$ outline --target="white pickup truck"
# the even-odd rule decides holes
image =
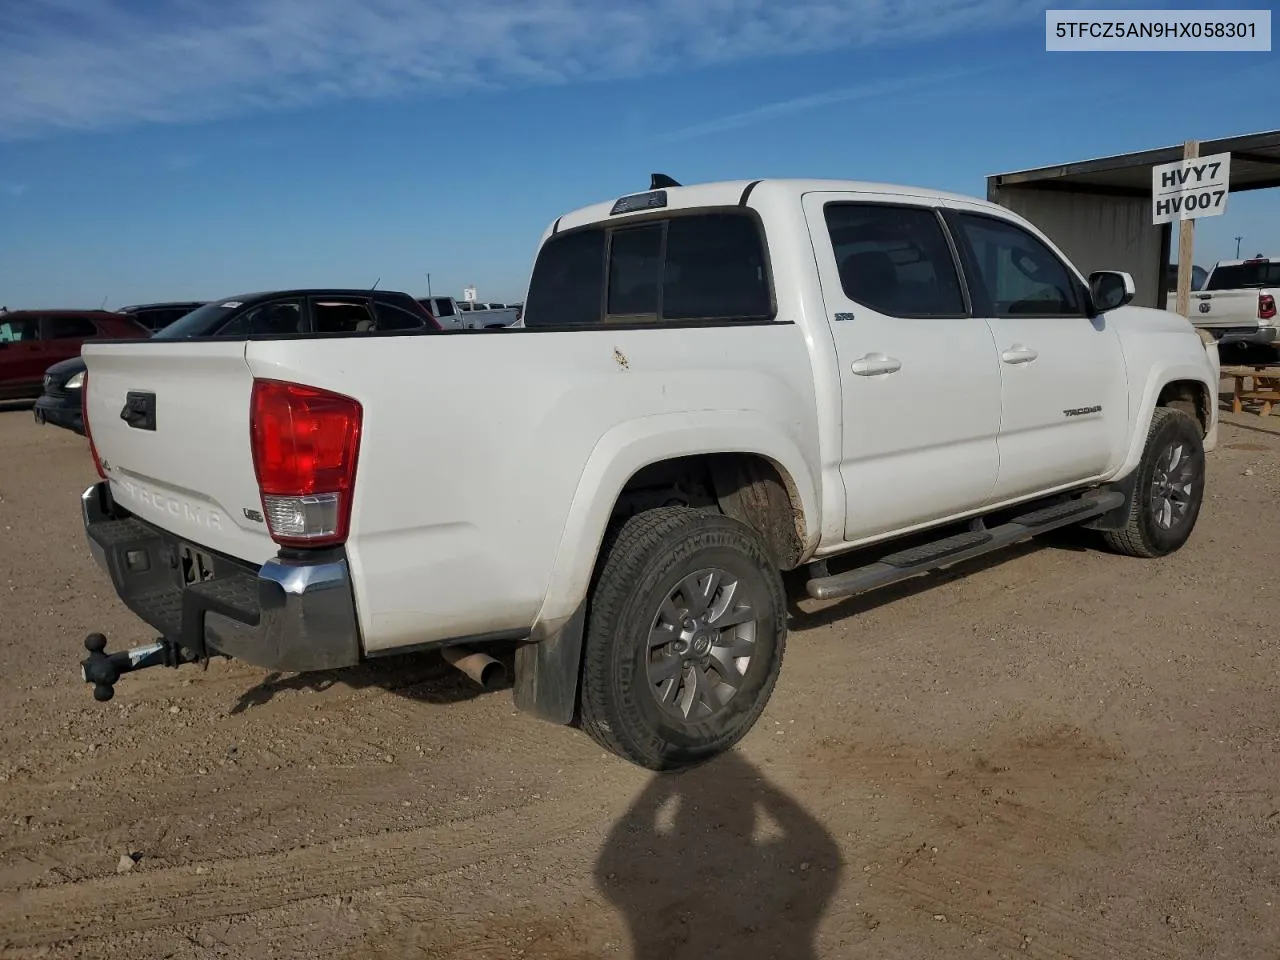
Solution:
[[[1220,345],[1241,344],[1280,347],[1280,321],[1277,317],[1277,300],[1280,296],[1280,260],[1258,256],[1250,259],[1222,261],[1214,265],[1201,288],[1191,294],[1191,320],[1196,327],[1210,333]]]
[[[515,323],[519,318],[519,309],[515,307],[493,307],[488,304],[471,304],[464,301],[460,303],[451,297],[426,297],[418,301],[432,314],[443,329],[476,329],[490,327],[506,327]]]
[[[800,570],[814,599],[845,597],[918,575],[1075,523],[1093,527],[1114,551],[1153,558],[1181,548],[1196,523],[1218,420],[1216,352],[1178,315],[1127,305],[1135,290],[1128,274],[1101,271],[1085,279],[1034,226],[999,206],[953,194],[860,182],[764,180],[658,188],[564,214],[543,235],[521,323],[514,328],[352,338],[294,336],[87,345],[86,424],[102,479],[81,498],[89,545],[122,599],[161,636],[154,644],[107,655],[102,634],[90,635],[82,672],[102,700],[127,670],[229,656],[280,671],[321,671],[400,651],[440,648],[451,662],[488,663],[486,643],[516,643],[514,697],[518,708],[556,723],[578,724],[619,756],[654,770],[691,765],[735,744],[763,711],[780,671],[789,617],[782,571]]]

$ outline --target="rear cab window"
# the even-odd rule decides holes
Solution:
[[[694,321],[731,322],[771,320],[775,315],[769,269],[759,221],[745,211],[694,210],[636,222],[594,225],[548,238],[539,253],[522,313],[525,327],[574,327],[610,323],[668,324]]]
[[[1261,259],[1237,264],[1214,267],[1203,288],[1207,291],[1275,287],[1280,287],[1280,261]]]

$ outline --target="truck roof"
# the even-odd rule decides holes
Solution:
[[[1239,266],[1250,263],[1265,262],[1271,262],[1277,259],[1276,257],[1270,257],[1259,255],[1258,256],[1242,259],[1223,260],[1217,261],[1214,265],[1214,269],[1221,267],[1226,267]]]
[[[257,301],[281,297],[293,297],[318,296],[359,298],[377,295],[390,295],[408,298],[408,294],[392,289],[346,288],[296,288],[254,292],[219,298],[209,303],[216,304],[233,302],[237,304],[249,304]]]
[[[853,192],[910,196],[929,200],[946,199],[980,203],[1007,214],[1011,211],[973,196],[912,186],[854,180],[777,178],[773,179],[724,181],[656,188],[666,192],[665,209],[672,210],[707,207],[724,207],[744,205],[747,197],[758,198],[766,196],[798,198],[809,192]],[[641,197],[654,191],[643,190],[580,208],[563,215],[548,229],[549,233],[606,220],[616,219],[631,213],[642,213],[651,208],[641,205],[621,213],[615,212],[615,205],[629,197]]]
[[[190,306],[195,307],[202,306],[208,301],[164,301],[151,303],[133,304],[121,307],[115,312],[127,312],[163,308],[175,308],[185,306]]]

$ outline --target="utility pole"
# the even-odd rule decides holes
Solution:
[[[1178,264],[1176,304],[1176,312],[1183,317],[1188,317],[1192,274],[1192,263],[1194,255],[1194,232],[1195,220],[1189,217],[1180,220],[1179,229]],[[1184,160],[1196,159],[1199,155],[1199,140],[1187,140],[1184,145]]]
[[[1239,259],[1240,255],[1240,250],[1241,246],[1242,236],[1236,236],[1234,238],[1236,242],[1236,259]]]

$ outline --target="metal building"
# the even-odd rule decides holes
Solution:
[[[988,176],[987,198],[1027,218],[1044,231],[1085,274],[1098,269],[1122,269],[1133,275],[1137,289],[1136,304],[1164,309],[1167,302],[1165,271],[1170,259],[1172,224],[1152,225],[1151,167],[1183,159],[1184,148],[1182,144],[1146,151]],[[1231,153],[1230,193],[1280,186],[1280,130],[1199,142],[1199,155]]]

